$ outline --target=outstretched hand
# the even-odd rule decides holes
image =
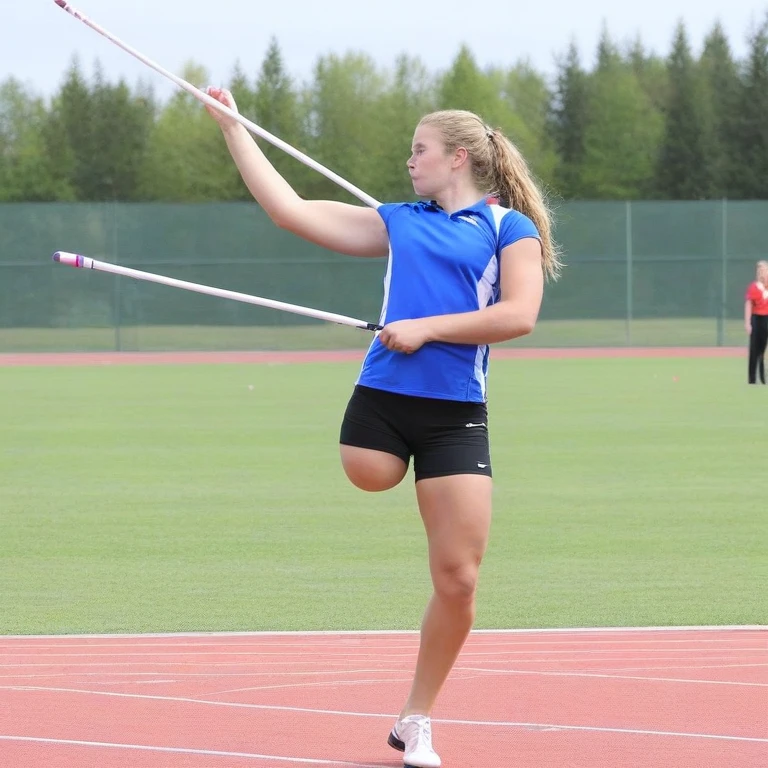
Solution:
[[[378,339],[388,349],[406,354],[414,353],[430,340],[430,335],[427,318],[422,319],[413,319],[397,321],[388,324],[379,332]]]
[[[234,98],[230,90],[209,86],[206,90],[207,95],[228,107],[235,112],[239,112]],[[205,108],[208,113],[219,125],[223,129],[229,128],[239,123],[236,120],[223,112],[205,103]]]

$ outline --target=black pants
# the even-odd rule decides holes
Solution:
[[[751,319],[752,331],[750,335],[749,351],[748,384],[755,384],[757,379],[758,369],[761,383],[766,384],[765,371],[764,356],[768,342],[768,316],[752,314]]]

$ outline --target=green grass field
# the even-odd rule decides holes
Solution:
[[[76,351],[270,350],[288,350],[364,348],[370,343],[370,334],[351,328],[318,322],[310,325],[240,326],[146,326],[51,328],[0,328],[0,353]],[[738,346],[747,345],[742,319],[728,319],[720,331],[716,317],[706,318],[670,318],[636,319],[629,323],[624,319],[602,320],[539,320],[534,334],[514,341],[508,345],[531,347],[660,346],[714,346],[721,342],[723,346]]]
[[[417,628],[429,590],[424,534],[415,508],[412,476],[390,493],[368,495],[348,485],[337,460],[338,425],[358,369],[356,364],[313,364],[0,369],[0,633],[36,633]],[[768,523],[763,446],[768,388],[746,387],[742,359],[580,359],[492,362],[490,387],[491,429],[496,480],[493,534],[481,575],[477,628],[768,623]]]

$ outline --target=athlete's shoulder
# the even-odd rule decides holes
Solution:
[[[402,202],[383,203],[376,209],[385,223],[388,224],[391,218],[399,213],[406,212],[418,208],[422,203],[414,202],[404,201]]]
[[[529,224],[535,227],[531,218],[521,212],[513,208],[504,206],[495,198],[489,198],[486,202],[487,207],[492,217],[500,226],[502,222],[507,226],[518,224]]]
[[[531,218],[516,209],[503,206],[494,198],[490,198],[487,202],[487,208],[495,227],[498,238],[499,251],[521,239],[529,237],[540,239],[540,234],[537,227]]]

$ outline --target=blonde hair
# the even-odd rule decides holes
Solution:
[[[768,261],[764,260],[761,260],[756,263],[756,277],[759,279],[761,272],[768,271]]]
[[[498,198],[500,203],[525,215],[531,219],[539,232],[542,248],[542,268],[548,278],[556,280],[561,271],[560,250],[552,236],[552,214],[522,155],[512,142],[499,129],[491,129],[477,114],[464,110],[441,110],[424,115],[419,124],[433,126],[439,131],[447,151],[452,152],[459,147],[464,147],[468,152],[474,182],[479,190]]]

